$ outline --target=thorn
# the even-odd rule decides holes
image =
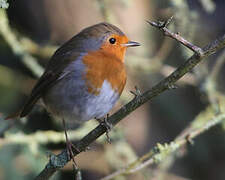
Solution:
[[[152,21],[146,20],[146,22],[152,26],[158,27],[158,23]]]
[[[133,98],[137,98],[141,96],[141,92],[139,88],[136,86],[135,87],[135,93],[134,91],[130,91],[130,93],[132,93],[135,97]]]
[[[88,151],[92,149],[88,146],[87,146],[84,151],[86,151],[84,152]]]
[[[171,16],[166,22],[164,27],[167,27],[172,21],[173,20],[173,16]]]
[[[159,23],[158,24],[160,29],[164,28],[165,26],[165,28],[168,27],[168,26],[171,22],[173,18],[173,16],[171,16],[168,20],[164,21],[159,21]]]
[[[179,87],[174,84],[169,84],[168,87],[168,89],[173,90],[173,89],[177,89]]]
[[[171,16],[168,20],[164,21],[160,21],[156,22],[150,21],[147,20],[146,22],[150,24],[152,26],[156,27],[160,29],[164,29],[163,28],[168,26],[171,22],[173,18],[173,16]]]
[[[159,29],[160,28],[164,28],[166,23],[165,21],[159,21],[158,24]]]

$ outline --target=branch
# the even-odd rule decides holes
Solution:
[[[210,106],[204,111],[199,114],[193,121],[190,126],[185,129],[175,140],[175,141],[187,137],[191,134],[196,130],[196,128],[200,129],[203,128],[203,131],[207,132],[207,127],[205,130],[204,128],[204,124],[202,123],[208,122],[209,125],[211,122],[213,123],[213,120],[208,120],[211,119],[216,118],[215,115],[219,115],[219,113],[224,113],[225,105],[225,96],[221,93],[219,91],[217,87],[218,83],[217,80],[219,73],[221,70],[225,61],[225,50],[223,50],[220,54],[215,61],[215,63],[213,66],[211,73],[206,77],[206,81],[204,87],[205,90],[209,100]],[[180,158],[183,154],[184,156],[184,148],[179,148],[179,150],[171,154],[167,158],[160,162],[159,167],[158,165],[156,169],[148,169],[148,171],[151,170],[151,174],[154,174],[154,177],[156,177],[160,179],[161,173],[159,172],[165,172],[169,169],[176,159],[177,154]],[[188,138],[187,140],[192,143],[192,140]],[[224,121],[222,122],[222,119],[220,119],[222,123],[224,123]],[[213,126],[212,127],[217,124],[211,124]],[[109,177],[113,175],[110,175],[106,177]]]
[[[180,81],[176,83],[179,85],[187,85],[196,86],[198,82],[196,76],[192,73],[186,73],[185,76],[178,80]],[[167,77],[169,74],[175,70],[175,68],[171,66],[167,65],[163,65],[160,70],[160,72],[163,76]]]
[[[113,125],[115,125],[125,117],[142,105],[148,101],[159,95],[163,92],[169,89],[174,86],[175,82],[179,80],[183,76],[197,65],[202,59],[207,57],[215,53],[222,48],[225,47],[225,35],[209,44],[202,49],[198,47],[193,45],[187,41],[179,35],[171,32],[167,29],[168,21],[162,25],[154,22],[148,22],[152,25],[157,28],[158,28],[164,32],[164,34],[176,40],[192,50],[195,54],[189,58],[189,59],[180,66],[170,75],[166,78],[162,80],[151,89],[142,94],[138,95],[134,99],[124,106],[119,110],[108,118],[108,122]],[[70,160],[65,149],[61,153],[55,156],[51,156],[48,163],[40,174],[36,178],[36,180],[46,180],[50,178],[57,170],[65,166]],[[74,156],[85,150],[90,144],[107,131],[106,127],[100,123],[95,129],[88,133],[85,137],[75,144],[76,148],[76,152],[74,149]]]
[[[159,162],[164,162],[165,158],[174,153],[179,149],[185,145],[189,143],[192,143],[194,138],[195,138],[201,134],[206,131],[225,120],[225,113],[223,113],[217,115],[211,119],[205,122],[205,119],[203,120],[204,122],[202,122],[201,115],[197,117],[195,121],[189,126],[173,141],[168,144],[166,143],[163,145],[158,143],[155,147],[146,154],[141,157],[134,162],[129,164],[129,165],[101,179],[102,180],[109,180],[122,175],[129,174],[136,172],[150,165],[157,164],[161,163]],[[213,111],[213,107],[210,107],[204,112],[207,117],[208,114],[208,110]]]
[[[188,48],[198,55],[201,56],[203,55],[203,53],[202,49],[197,46],[194,45],[185,39],[181,36],[180,37],[179,33],[174,33],[170,31],[167,27],[169,25],[173,18],[173,15],[171,18],[164,22],[155,22],[147,21],[148,23],[154,27],[155,27],[161,30],[165,36],[172,37],[170,38],[174,39],[185,46],[186,47]]]
[[[8,18],[5,10],[1,9],[0,10],[0,33],[7,43],[8,43],[15,55],[21,57],[22,61],[26,67],[28,67],[36,77],[40,77],[43,72],[43,68],[38,64],[36,59],[27,52],[21,45],[21,44],[16,36],[12,30],[9,25]]]
[[[20,37],[20,43],[21,45],[24,49],[26,51],[34,56],[37,56],[43,58],[49,59],[57,49],[58,48],[57,46],[49,45],[40,45],[33,41],[27,37],[23,36],[24,37]]]
[[[18,144],[27,145],[30,147],[34,144],[36,145],[35,146],[48,144],[49,143],[53,143],[57,144],[58,143],[65,142],[64,131],[60,132],[55,131],[51,130],[43,131],[40,130],[33,133],[27,134],[21,132],[15,133],[4,133],[6,129],[10,128],[6,124],[5,128],[4,126],[0,128],[0,135],[4,134],[4,138],[0,138],[0,147],[10,144]],[[74,130],[69,130],[67,131],[70,137],[70,140],[77,141],[86,135],[86,132],[91,130],[93,126],[97,124],[94,120],[90,122],[86,123],[82,126]],[[110,134],[112,139],[117,139],[118,137],[117,133],[121,133],[117,131]],[[105,142],[104,138],[100,138],[96,141],[101,144]],[[0,121],[7,122],[2,118],[0,117]],[[15,122],[13,121],[6,121],[9,122]]]

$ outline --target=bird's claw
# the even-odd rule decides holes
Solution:
[[[98,122],[106,128],[106,132],[107,142],[110,143],[111,143],[111,140],[109,136],[109,133],[113,127],[114,126],[110,123],[108,121],[109,114],[107,114],[105,118],[104,117],[102,121],[102,119],[95,118]]]
[[[111,140],[109,136],[109,133],[113,127],[114,126],[110,123],[108,121],[109,114],[108,113],[105,119],[104,117],[103,124],[102,122],[103,126],[105,126],[107,130],[106,131],[106,135],[108,143],[111,143]]]

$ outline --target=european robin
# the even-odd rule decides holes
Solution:
[[[139,46],[141,44],[129,40],[127,36],[118,28],[111,24],[103,22],[86,28],[73,37],[59,48],[56,51],[50,60],[43,74],[34,87],[28,100],[19,115],[19,117],[24,117],[30,112],[37,101],[42,98],[48,112],[57,118],[64,119],[67,121],[72,121],[83,122],[95,118],[99,119],[105,116],[113,107],[123,91],[126,81],[126,73],[124,65],[124,58],[126,50],[129,47]]]
[[[48,112],[57,118],[63,119],[65,129],[65,124],[64,120],[67,122],[73,121],[78,122],[84,122],[94,118],[99,119],[105,116],[113,107],[123,91],[126,81],[126,73],[124,65],[124,58],[126,50],[129,47],[139,46],[140,44],[136,42],[130,41],[124,33],[120,29],[113,25],[108,23],[99,23],[83,30],[63,45],[54,53],[47,66],[45,71],[37,83],[34,87],[28,100],[20,112],[18,116],[23,117],[27,115],[32,109],[36,102],[40,99],[42,99]]]
[[[113,25],[108,23],[99,23],[83,30],[60,47],[54,54],[50,60],[43,74],[34,87],[28,100],[18,115],[20,118],[26,116],[32,109],[36,102],[40,99],[42,99],[48,112],[58,119],[62,119],[65,130],[68,154],[73,160],[75,164],[71,147],[72,143],[68,139],[66,131],[65,122],[84,122],[94,118],[99,119],[105,116],[113,107],[123,91],[126,81],[126,73],[124,65],[124,58],[126,50],[129,47],[139,46],[140,44],[136,42],[130,41],[124,33],[120,29]]]

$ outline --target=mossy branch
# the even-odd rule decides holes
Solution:
[[[177,40],[177,41],[190,49],[194,52],[194,55],[192,56],[185,62],[181,65],[170,75],[155,85],[152,89],[147,91],[142,94],[138,94],[135,98],[111,116],[108,118],[108,122],[113,125],[115,125],[125,117],[142,105],[153,98],[159,95],[163,92],[169,89],[173,88],[175,83],[188,72],[194,68],[199,62],[210,55],[214,54],[225,46],[225,33],[223,36],[209,44],[202,49],[198,47],[193,45],[187,41],[178,34],[173,33],[168,30],[166,26],[168,25],[168,21],[161,23],[163,22],[156,23],[151,21],[150,24],[157,28],[159,28],[165,35]],[[51,156],[48,163],[40,174],[36,178],[36,180],[46,180],[50,178],[55,172],[66,165],[70,160],[65,149],[60,154]],[[83,151],[93,142],[107,131],[106,127],[104,125],[100,124],[83,138],[75,144],[76,148],[74,151],[74,156],[78,155],[79,153]]]
[[[5,146],[3,145],[13,144],[28,145],[29,147],[43,145],[50,143],[56,144],[64,142],[66,142],[65,135],[64,131],[60,132],[51,130],[46,130],[44,131],[40,130],[30,134],[26,134],[21,132],[13,133],[5,132],[4,134],[4,138],[0,138],[0,147]],[[69,135],[70,139],[70,140],[77,141],[86,135],[86,132],[91,130],[95,125],[96,127],[97,122],[93,121],[89,121],[82,126],[74,130],[69,130],[67,131]],[[115,139],[116,139],[120,138],[124,136],[121,129],[117,129],[117,131],[113,131],[110,135],[110,138]],[[104,138],[100,138],[96,140],[98,143],[102,144],[106,141],[105,140]],[[5,129],[4,127],[3,127],[0,132],[1,135]],[[0,121],[2,121],[6,122],[5,120],[0,117]],[[37,148],[34,150],[37,151]],[[9,121],[7,122],[11,122],[13,121]],[[33,150],[32,147],[31,150]]]
[[[207,114],[213,112],[213,108],[210,106],[204,112],[199,114],[193,122],[173,141],[169,143],[162,144],[156,143],[158,144],[147,153],[135,161],[124,168],[121,169],[101,179],[102,180],[109,180],[119,176],[134,173],[150,165],[157,164],[158,164],[164,161],[170,155],[174,153],[179,149],[185,145],[194,143],[193,142],[194,137],[195,138],[212,127],[224,121],[225,119],[225,113],[220,113],[222,114],[214,115],[210,120]],[[204,116],[203,120],[202,116]]]
[[[6,42],[8,43],[12,50],[14,54],[20,57],[24,65],[30,69],[33,74],[37,77],[40,77],[43,72],[43,68],[38,64],[36,59],[27,52],[24,47],[21,46],[21,44],[15,34],[10,27],[6,11],[4,9],[0,9],[0,33]]]

